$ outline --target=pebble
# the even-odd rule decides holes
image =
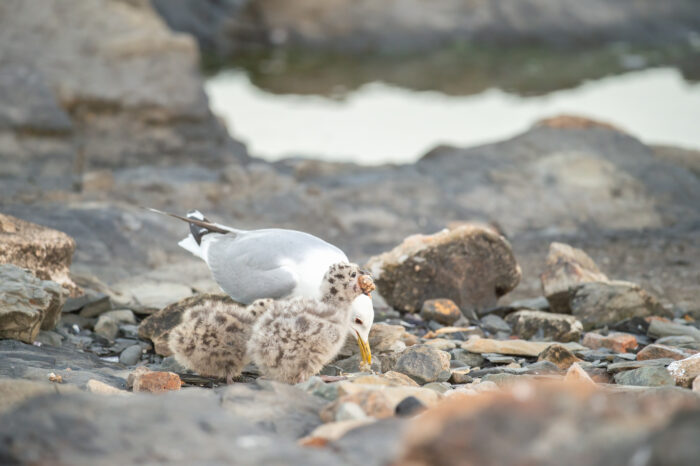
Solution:
[[[95,333],[109,340],[114,340],[119,332],[119,326],[117,322],[112,318],[107,316],[100,316],[97,321],[94,328]]]
[[[127,386],[133,389],[134,392],[140,392],[161,393],[174,390],[181,390],[182,382],[177,374],[171,372],[153,371],[141,366],[130,373],[127,379]]]
[[[500,332],[507,334],[511,334],[511,328],[509,324],[503,319],[497,315],[493,314],[489,314],[481,318],[480,323],[481,328],[491,333],[492,334],[496,334]]]
[[[637,353],[636,360],[644,360],[666,358],[677,360],[686,358],[692,355],[694,351],[688,351],[683,349],[661,344],[652,344],[647,346]]]
[[[421,384],[437,381],[447,373],[445,380],[449,379],[450,354],[425,345],[417,345],[408,348],[403,352],[397,361],[394,370],[409,376],[417,382]]]
[[[137,344],[128,347],[122,351],[119,357],[119,361],[120,363],[128,366],[132,366],[137,364],[141,358],[142,352],[141,345]]]
[[[581,362],[581,360],[565,347],[558,344],[553,344],[546,348],[543,352],[538,355],[538,361],[548,361],[556,365],[560,370],[567,370],[574,364]]]
[[[426,406],[419,400],[413,396],[408,396],[402,400],[398,403],[395,409],[395,415],[399,417],[410,417],[415,415],[425,410]]]
[[[352,420],[358,420],[365,419],[368,417],[359,405],[355,403],[349,402],[344,402],[339,405],[336,411],[335,416],[335,421],[338,422]]]
[[[637,341],[634,335],[617,332],[610,332],[606,337],[597,333],[589,332],[584,335],[582,343],[585,346],[592,349],[608,348],[617,353],[624,353],[637,348]]]
[[[454,369],[451,372],[451,376],[449,380],[451,384],[463,384],[470,383],[474,380],[469,374],[471,368],[465,367]]]
[[[458,306],[451,299],[430,299],[423,302],[420,314],[423,319],[427,321],[432,320],[447,326],[453,325],[462,315],[462,314]]]

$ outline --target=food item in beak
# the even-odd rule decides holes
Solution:
[[[371,365],[372,360],[371,351],[370,347],[368,342],[362,339],[362,338],[357,331],[355,331],[357,336],[357,342],[360,349],[361,358],[363,363],[366,364]]]
[[[365,295],[370,296],[370,293],[376,288],[373,280],[370,275],[360,275],[358,278],[358,284],[360,288]]]

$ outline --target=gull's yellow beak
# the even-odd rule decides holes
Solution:
[[[357,342],[360,349],[360,352],[363,363],[371,365],[372,359],[370,346],[368,342],[362,339],[362,338],[357,331],[355,331],[357,335]]]

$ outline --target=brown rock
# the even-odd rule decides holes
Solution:
[[[62,232],[6,215],[0,214],[0,263],[10,263],[31,270],[39,279],[55,281],[65,288],[72,297],[80,295],[83,291],[71,280],[69,270],[75,248],[75,242],[71,237]]]
[[[581,362],[581,360],[575,356],[572,352],[562,345],[556,344],[552,344],[546,348],[543,352],[538,355],[538,361],[542,361],[545,360],[554,363],[559,369],[566,370],[576,363]]]
[[[583,283],[597,281],[608,281],[607,277],[600,271],[592,259],[583,251],[562,243],[553,242],[550,247],[546,262],[545,270],[540,276],[543,292],[549,303],[553,313],[571,313],[569,302],[572,290],[577,286]]]
[[[597,282],[586,283],[577,287],[573,292],[570,302],[571,313],[580,320],[586,330],[607,325],[612,325],[623,320],[634,317],[644,317],[653,316],[672,317],[671,312],[665,309],[658,300],[633,283],[620,281],[606,282]]]
[[[464,312],[475,309],[482,309],[495,305],[499,298],[515,288],[520,280],[521,272],[508,241],[493,230],[479,226],[465,225],[450,231],[446,230],[432,235],[415,235],[407,238],[398,246],[391,251],[371,258],[368,264],[380,292],[390,306],[404,311],[415,312],[421,309],[424,302],[430,299],[445,298],[450,299]]]
[[[421,311],[421,316],[425,321],[433,320],[443,325],[451,325],[459,319],[462,315],[461,311],[453,301],[449,299],[432,299],[424,301]]]
[[[677,412],[687,414],[692,422],[697,422],[700,398],[692,394],[688,396],[672,387],[658,388],[631,396],[627,392],[615,393],[599,390],[590,384],[533,383],[520,381],[510,389],[467,395],[456,393],[409,422],[401,446],[401,454],[393,464],[417,466],[502,465],[566,464],[571,465],[627,464],[635,451],[648,445],[650,434],[666,427]]]
[[[186,298],[176,303],[169,305],[144,319],[139,326],[138,332],[139,338],[150,340],[153,342],[156,353],[163,356],[168,356],[173,354],[168,345],[169,331],[177,325],[181,322],[182,314],[188,309],[197,305],[216,302],[235,303],[232,299],[226,295],[206,294],[202,294]]]
[[[32,343],[38,334],[40,329],[47,330],[53,329],[60,318],[62,306],[65,299],[64,290],[61,286],[54,282],[37,278],[32,272],[12,264],[0,264],[0,338],[18,339],[27,343]]]
[[[699,353],[684,359],[675,361],[673,361],[667,368],[668,372],[672,375],[676,382],[676,384],[686,387],[690,387],[696,377],[700,376],[700,353]]]
[[[684,359],[698,352],[697,351],[683,348],[679,348],[660,344],[650,344],[637,353],[637,360],[646,360],[664,358],[668,358],[676,360]]]
[[[470,339],[462,344],[462,349],[475,353],[494,353],[535,357],[542,353],[548,347],[557,343],[549,342],[538,342],[519,340],[498,340],[474,337]],[[572,351],[584,348],[576,343],[571,342],[561,345]]]
[[[162,393],[167,391],[178,390],[181,388],[182,382],[180,378],[177,374],[171,372],[153,371],[141,366],[129,374],[127,381],[127,386],[133,389],[134,392],[139,392]]]
[[[607,348],[617,353],[625,353],[636,348],[638,344],[635,336],[633,335],[620,332],[611,332],[606,336],[591,332],[585,334],[582,343],[585,346],[592,349]]]
[[[511,327],[513,333],[521,338],[526,339],[535,338],[539,340],[550,340],[562,342],[578,341],[583,330],[583,326],[575,317],[565,314],[559,314],[533,310],[522,310],[510,314],[506,316],[505,320]]]

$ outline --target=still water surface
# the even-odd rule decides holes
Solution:
[[[222,70],[207,81],[206,89],[214,111],[225,119],[232,134],[247,144],[251,154],[273,161],[288,157],[311,157],[335,161],[352,161],[363,164],[400,163],[413,162],[438,144],[466,147],[505,139],[524,131],[539,119],[563,113],[581,115],[612,123],[648,143],[673,145],[700,150],[700,84],[686,81],[675,67],[661,67],[629,72],[598,79],[587,80],[572,88],[535,95],[520,95],[492,87],[468,96],[449,95],[442,92],[413,90],[382,82],[370,82],[346,93],[340,98],[321,95],[272,93],[254,85],[244,70]]]

